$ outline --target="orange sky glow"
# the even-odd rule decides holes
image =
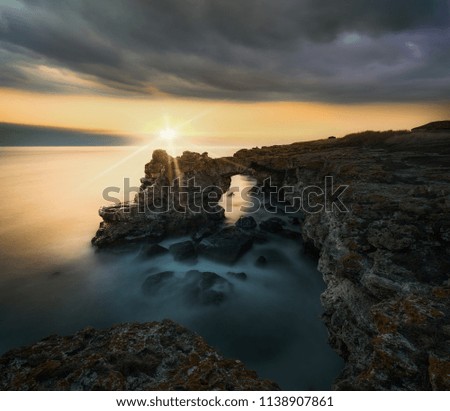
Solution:
[[[353,132],[366,130],[408,129],[430,121],[442,119],[450,112],[449,104],[402,104],[398,103],[380,104],[334,104],[291,102],[235,102],[211,100],[195,100],[161,96],[147,99],[120,98],[84,95],[45,94],[8,89],[0,89],[0,122],[105,131],[138,137],[144,140],[158,135],[161,130],[168,126],[176,129],[178,136],[184,139],[184,143],[236,145],[248,146],[287,143],[328,137],[330,135],[340,136]]]

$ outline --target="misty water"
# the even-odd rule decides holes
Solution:
[[[96,210],[105,203],[101,195],[107,186],[123,187],[123,178],[129,178],[132,184],[138,185],[145,164],[150,158],[152,151],[109,147],[83,148],[0,148],[0,185],[2,196],[0,210],[0,353],[22,345],[32,343],[51,334],[71,334],[87,326],[108,327],[119,322],[138,321],[144,322],[170,318],[197,332],[225,356],[242,360],[248,367],[256,370],[261,377],[275,380],[284,390],[329,389],[342,367],[342,362],[327,343],[327,332],[321,320],[320,295],[326,287],[315,267],[316,263],[303,256],[299,242],[274,236],[269,243],[257,244],[232,267],[200,258],[195,265],[176,263],[169,254],[148,260],[140,257],[140,247],[126,254],[96,253],[89,243],[100,221]],[[162,271],[174,271],[180,279],[191,269],[215,272],[233,283],[233,291],[223,303],[217,306],[190,305],[182,295],[183,290],[175,284],[154,296],[143,294],[142,284],[149,275]],[[255,260],[262,255],[271,257],[272,265],[263,268],[255,267]],[[233,186],[251,186],[254,182],[246,177],[234,176]],[[238,207],[232,207],[227,214],[227,224],[233,223],[241,213]],[[247,273],[248,279],[243,281],[226,276],[229,271]],[[167,246],[181,239],[165,239],[162,245]],[[228,196],[234,205],[239,205],[239,196]]]

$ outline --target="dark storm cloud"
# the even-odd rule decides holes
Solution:
[[[241,100],[293,100],[355,102],[359,101],[446,100],[450,92],[449,52],[450,36],[449,2],[445,0],[348,0],[344,1],[314,0],[101,0],[92,1],[26,0],[20,2],[0,1],[0,32],[0,85],[43,91],[111,93],[122,95],[149,95],[160,92],[181,96]],[[32,70],[38,66],[58,68],[75,73],[90,83],[65,84],[61,81],[57,83]]]

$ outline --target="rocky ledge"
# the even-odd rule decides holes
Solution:
[[[98,248],[133,241],[153,242],[165,236],[180,233],[192,233],[194,238],[214,236],[223,218],[220,208],[214,213],[160,215],[149,209],[143,213],[135,213],[139,204],[153,203],[153,197],[167,205],[168,200],[153,189],[180,179],[185,186],[193,176],[203,189],[215,185],[226,191],[234,174],[249,174],[255,177],[261,187],[268,176],[277,187],[288,186],[292,188],[284,198],[293,204],[309,186],[323,187],[325,177],[333,177],[335,186],[344,185],[348,187],[341,199],[349,210],[334,208],[311,212],[304,210],[294,217],[300,222],[306,249],[317,250],[319,268],[327,285],[322,301],[325,311],[323,318],[328,328],[330,343],[345,360],[345,367],[334,385],[334,389],[405,390],[450,389],[450,289],[449,285],[450,259],[450,132],[433,133],[422,129],[413,131],[368,132],[351,135],[344,138],[242,150],[230,158],[212,159],[206,154],[186,153],[175,159],[157,150],[146,169],[137,203],[103,208],[100,213],[104,220],[93,242]],[[199,194],[201,203],[207,200],[207,190]],[[204,228],[202,234],[196,233],[200,221]]]
[[[11,351],[0,358],[0,390],[247,390],[279,390],[275,383],[259,379],[255,372],[247,370],[240,361],[224,359],[199,336],[169,320],[161,322],[119,325],[106,330],[86,329],[70,337],[51,336],[32,346]]]

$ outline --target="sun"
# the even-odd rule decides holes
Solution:
[[[164,128],[166,129],[162,129],[159,133],[160,138],[164,139],[165,140],[170,140],[174,139],[177,135],[176,130],[172,128]]]

